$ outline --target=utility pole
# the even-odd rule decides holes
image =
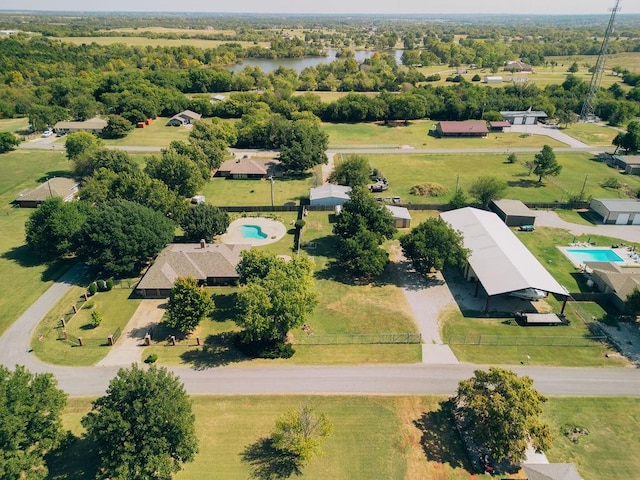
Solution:
[[[269,177],[268,177],[270,182],[271,198],[271,202],[272,212],[274,209],[274,179],[272,175]]]
[[[580,199],[584,198],[583,197],[587,182],[588,178],[588,175],[585,175],[584,181],[582,187],[580,194]]]

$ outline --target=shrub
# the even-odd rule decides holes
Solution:
[[[101,292],[107,291],[107,286],[105,281],[103,280],[97,280],[96,282],[98,291]]]
[[[269,359],[284,358],[291,358],[296,351],[290,343],[278,342],[265,342],[267,341],[254,342],[246,341],[239,336],[236,339],[236,344],[239,350],[248,357]]]
[[[97,286],[96,282],[92,282],[89,286],[88,288],[88,292],[89,296],[91,296],[95,295],[98,290],[98,286]]]
[[[92,302],[87,302],[84,306],[85,309],[90,309],[94,308],[94,303]]]
[[[99,326],[102,322],[103,321],[103,317],[101,313],[96,310],[94,310],[91,314],[92,326],[93,324],[94,328]]]
[[[481,78],[479,74],[475,74],[472,78],[472,82],[476,82],[481,81]]]
[[[617,178],[613,177],[608,177],[600,183],[601,187],[606,188],[617,189],[621,187],[621,183],[620,182]]]
[[[410,193],[414,195],[421,196],[438,196],[446,194],[447,190],[445,186],[437,183],[427,183],[425,184],[415,185],[410,188]]]
[[[158,357],[157,354],[153,353],[149,355],[148,356],[144,361],[144,362],[148,364],[152,364],[156,362]]]
[[[306,223],[305,220],[301,219],[297,219],[299,220],[296,220],[295,225],[296,229],[300,230],[301,229],[305,226]]]
[[[441,75],[437,73],[435,74],[433,74],[426,77],[425,81],[430,82],[440,81],[441,79]]]
[[[111,278],[110,278],[106,280],[106,289],[107,291],[111,291],[113,289],[114,283],[113,279]]]
[[[518,162],[517,155],[514,153],[510,153],[507,158],[507,163],[512,164],[514,164]]]

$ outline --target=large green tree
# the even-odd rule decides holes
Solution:
[[[213,237],[225,233],[228,227],[230,222],[228,213],[210,204],[199,204],[189,208],[180,223],[184,233],[185,238],[189,241],[198,241],[201,239],[211,242]]]
[[[96,150],[89,149],[78,155],[73,158],[74,166],[74,173],[79,177],[88,177],[92,175],[101,168],[105,168],[119,174],[125,172],[133,173],[140,170],[138,165],[134,162],[126,151],[118,150],[111,150],[104,148],[99,148]]]
[[[265,277],[274,268],[280,266],[281,259],[266,250],[251,249],[241,252],[241,259],[236,268],[239,275],[239,283],[244,284]]]
[[[377,235],[363,228],[352,237],[341,239],[337,253],[337,259],[341,269],[351,276],[359,280],[365,281],[369,281],[373,278],[381,275],[389,260],[389,254],[379,246]]]
[[[507,183],[495,177],[489,176],[482,176],[473,181],[469,188],[469,193],[472,197],[476,198],[483,208],[487,209],[491,200],[502,198],[507,189]]]
[[[341,213],[338,217],[333,229],[334,233],[343,238],[349,238],[354,236],[364,228],[368,230],[376,235],[380,244],[385,239],[392,238],[396,230],[393,223],[393,217],[387,208],[375,200],[375,199],[367,189],[360,187],[354,187],[350,193],[350,199],[343,204]]]
[[[160,212],[130,201],[118,199],[96,206],[79,233],[79,253],[84,257],[87,264],[103,268],[105,273],[117,275],[135,274],[168,243],[173,239],[175,225]]]
[[[328,146],[328,135],[320,127],[319,122],[306,119],[303,119],[292,122],[285,134],[285,137],[280,147],[280,153],[279,158],[287,169],[293,172],[303,172],[317,165],[327,163],[328,160],[325,152]]]
[[[360,155],[348,155],[345,160],[337,164],[329,176],[328,181],[335,184],[349,186],[353,187],[358,186],[365,186],[370,180],[370,174],[371,170],[367,158]]]
[[[305,257],[295,257],[288,261],[277,259],[264,277],[251,277],[246,284],[239,292],[237,298],[237,306],[239,313],[236,322],[244,329],[243,336],[248,342],[263,342],[269,344],[276,344],[284,342],[287,334],[290,330],[303,324],[314,309],[318,302],[316,293],[314,289],[313,266],[310,260]]]
[[[162,181],[172,190],[184,197],[192,197],[204,183],[203,172],[199,165],[186,156],[182,155],[171,149],[167,149],[162,152],[161,157],[153,156],[148,158],[145,171],[150,177],[158,179]]]
[[[433,269],[440,270],[446,267],[455,266],[464,266],[469,254],[468,250],[464,248],[462,234],[449,226],[445,221],[438,217],[427,219],[401,238],[400,241],[404,255],[410,260],[417,271],[423,273],[430,273]]]
[[[162,368],[151,367],[146,371],[134,364],[128,369],[121,369],[109,385],[106,395],[93,402],[92,411],[82,419],[82,424],[96,444],[100,462],[99,479],[169,480],[185,463],[193,461],[198,449],[195,428],[195,417],[192,410],[192,404],[183,386],[175,375]]]
[[[88,153],[102,147],[103,145],[103,140],[88,132],[75,132],[67,135],[65,141],[66,154],[68,159],[72,160]]]
[[[0,132],[0,154],[8,152],[13,150],[21,143],[17,136],[10,132]]]
[[[204,317],[213,311],[214,307],[214,303],[211,296],[203,287],[199,286],[195,278],[189,276],[187,277],[178,277],[175,281],[173,288],[171,290],[167,307],[167,316],[164,322],[169,328],[175,329],[184,334],[189,334],[196,328]]]
[[[533,380],[527,376],[519,376],[514,372],[498,368],[491,368],[487,371],[475,370],[473,378],[459,382],[457,394],[454,400],[455,410],[465,430],[469,432],[475,443],[489,450],[495,460],[500,461],[507,458],[513,463],[518,464],[525,456],[526,450],[530,444],[537,450],[547,450],[550,446],[552,437],[549,426],[541,419],[542,406],[547,399],[533,388]]]
[[[544,145],[541,151],[534,156],[534,166],[533,173],[539,176],[538,183],[542,182],[543,177],[550,176],[556,176],[560,174],[562,167],[558,162],[552,148],[548,145]]]
[[[640,151],[640,122],[636,121],[631,121],[627,126],[627,132],[617,134],[612,143],[612,144],[616,146],[615,154],[620,147],[628,153],[634,153]]]
[[[18,365],[13,372],[0,364],[0,439],[0,478],[7,480],[40,479],[46,478],[48,473],[44,457],[48,452],[57,446],[63,435],[61,416],[66,403],[66,395],[57,388],[57,382],[51,374],[32,374],[23,367]]]
[[[52,260],[75,252],[77,245],[77,236],[87,220],[91,208],[86,202],[65,202],[59,197],[50,197],[39,208],[33,211],[26,223],[25,228],[26,242],[37,256],[46,260]]]
[[[107,124],[102,131],[102,137],[109,139],[123,138],[133,129],[133,125],[131,121],[119,115],[109,115],[107,119]],[[137,120],[144,120],[144,114],[141,119]]]

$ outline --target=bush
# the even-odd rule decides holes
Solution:
[[[300,230],[301,229],[305,226],[306,223],[305,220],[301,219],[297,219],[299,220],[296,220],[295,225],[296,229]]]
[[[427,82],[431,82],[440,81],[441,79],[441,75],[437,73],[436,74],[430,75],[426,77],[425,81]]]
[[[107,291],[107,286],[105,281],[103,280],[97,280],[96,282],[98,291],[101,292]]]
[[[514,153],[510,153],[507,158],[506,162],[510,164],[514,164],[518,162],[517,155]]]
[[[475,74],[472,78],[472,82],[477,82],[481,81],[481,78],[479,74]]]
[[[89,310],[90,309],[94,308],[94,303],[92,302],[87,302],[84,306],[84,308]]]
[[[106,280],[106,289],[107,291],[111,291],[113,289],[114,283],[113,279],[111,278],[110,278]]]
[[[295,350],[291,344],[282,342],[275,342],[277,343],[263,341],[259,342],[252,342],[246,341],[240,337],[237,337],[236,344],[239,350],[248,357],[269,359],[286,358],[290,358],[294,355]]]
[[[98,286],[97,286],[96,282],[93,282],[89,285],[88,290],[88,295],[91,296],[95,295],[98,290]]]
[[[608,177],[599,184],[604,188],[617,189],[621,187],[621,183],[620,182],[617,178],[613,177]]]
[[[415,185],[410,188],[410,193],[414,195],[421,196],[438,196],[446,194],[447,190],[446,186],[436,183],[427,183],[425,184]]]
[[[96,310],[94,310],[91,314],[91,316],[92,324],[94,328],[99,326],[102,322],[103,321],[103,317],[101,313]]]
[[[148,356],[144,361],[144,362],[148,364],[152,364],[156,362],[158,357],[157,354],[153,353],[149,355]]]

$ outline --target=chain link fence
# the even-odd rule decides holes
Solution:
[[[420,333],[391,333],[369,334],[329,334],[319,335],[309,334],[297,337],[292,342],[298,345],[335,345],[358,344],[418,344],[422,343],[422,338]]]

